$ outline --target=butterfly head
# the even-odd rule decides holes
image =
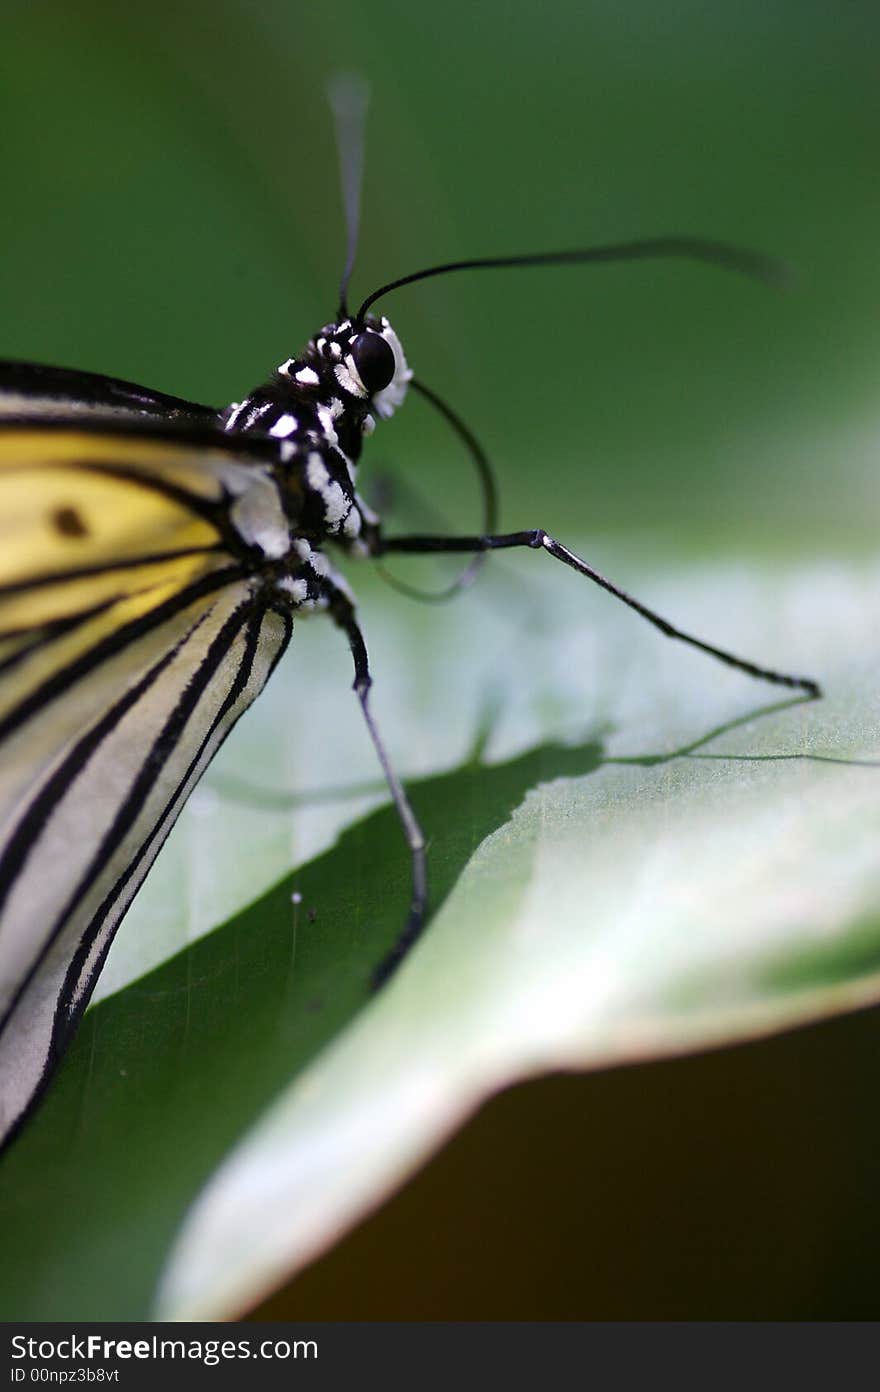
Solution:
[[[331,378],[334,391],[340,393],[346,408],[359,414],[370,412],[382,418],[390,418],[404,400],[412,375],[399,339],[387,318],[368,315],[361,320],[347,319],[324,327],[310,345],[320,364],[321,375]]]

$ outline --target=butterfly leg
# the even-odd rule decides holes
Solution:
[[[332,617],[348,638],[355,669],[354,690],[359,700],[367,728],[385,777],[410,851],[412,888],[409,910],[405,924],[392,949],[379,964],[373,974],[373,984],[377,989],[390,977],[422,931],[427,906],[427,877],[424,835],[404,789],[392,765],[371,710],[369,698],[372,681],[365,642],[352,605],[345,595],[337,589],[331,602]]]
[[[521,547],[546,551],[551,556],[597,584],[638,613],[667,636],[683,642],[706,653],[724,663],[751,676],[772,683],[802,690],[814,698],[822,694],[818,683],[809,678],[785,674],[756,665],[682,631],[610,581],[542,529],[538,528],[505,534],[462,537],[448,537],[425,535],[411,535],[388,538],[377,538],[374,542],[374,554],[407,553],[411,554],[484,552]]]

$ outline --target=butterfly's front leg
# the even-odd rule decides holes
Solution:
[[[540,527],[506,534],[456,537],[452,536],[412,535],[384,538],[377,534],[373,542],[373,555],[379,557],[392,553],[414,554],[445,553],[487,553],[494,550],[525,548],[543,551],[595,583],[634,610],[668,637],[674,638],[700,650],[722,662],[753,677],[775,684],[800,689],[813,698],[821,695],[819,684],[813,679],[788,674],[762,667],[684,632],[606,578]]]
[[[427,874],[424,836],[419,822],[389,757],[371,709],[369,700],[372,681],[365,641],[351,601],[341,589],[327,582],[326,588],[329,592],[331,616],[347,636],[354,663],[355,677],[353,688],[359,700],[368,731],[380,763],[409,847],[411,862],[411,900],[405,924],[395,944],[373,972],[373,984],[377,989],[390,977],[420,934],[424,925],[427,902]]]

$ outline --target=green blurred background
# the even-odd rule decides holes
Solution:
[[[739,241],[792,261],[799,278],[786,296],[709,269],[671,264],[465,276],[414,287],[387,301],[420,375],[450,396],[489,444],[503,471],[506,520],[574,531],[624,529],[698,548],[723,540],[772,548],[872,543],[880,322],[877,38],[880,16],[874,3],[572,3],[565,4],[353,2],[155,3],[148,6],[5,0],[1,140],[4,175],[2,285],[4,355],[99,369],[209,402],[237,399],[332,314],[343,243],[333,139],[323,88],[330,72],[357,67],[373,84],[361,254],[354,289],[445,258],[687,231]],[[468,483],[448,440],[415,407],[375,444],[452,502]]]
[[[0,95],[2,355],[104,371],[207,402],[236,400],[333,313],[343,238],[325,79],[340,67],[362,70],[373,84],[362,244],[354,290],[439,260],[681,232],[741,241],[794,263],[797,284],[785,295],[703,268],[672,264],[456,277],[405,290],[386,303],[418,373],[455,403],[499,461],[505,525],[543,525],[573,540],[617,536],[675,562],[685,553],[865,554],[875,546],[880,346],[877,4],[636,2],[404,4],[404,0],[120,5],[6,0]],[[875,1083],[880,1021],[871,1013],[763,1045],[600,1077],[530,1084],[494,1102],[413,1186],[263,1312],[322,1317],[864,1317],[878,1314]],[[445,436],[416,404],[374,442],[378,468],[397,468],[464,527],[475,517],[472,483]]]

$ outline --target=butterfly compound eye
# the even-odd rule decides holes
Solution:
[[[396,365],[394,353],[387,341],[376,332],[366,332],[359,335],[352,346],[352,354],[358,374],[366,389],[371,394],[381,391],[391,383],[395,375]]]

